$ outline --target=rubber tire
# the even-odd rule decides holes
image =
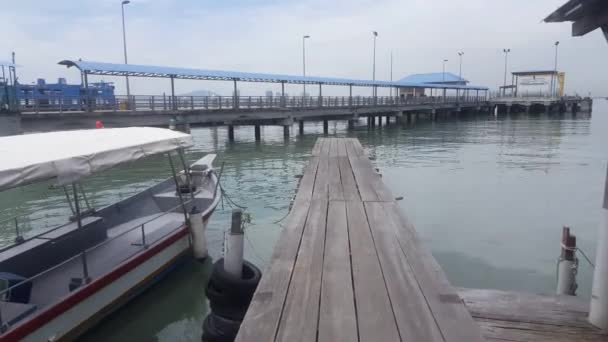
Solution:
[[[209,314],[205,319],[203,323],[203,327],[202,342],[233,342],[235,337],[231,337],[227,334],[225,334],[219,330],[215,323],[216,323],[213,314]]]
[[[218,290],[230,297],[237,297],[244,302],[249,303],[251,300],[260,281],[262,273],[255,265],[245,260],[243,263],[242,278],[236,278],[224,270],[224,259],[222,258],[213,264],[213,269],[210,280]]]
[[[212,312],[216,315],[229,320],[237,321],[241,322],[243,320],[248,309],[248,305],[240,306],[224,305],[211,301],[210,302],[210,308]]]
[[[211,312],[210,316],[214,327],[225,336],[235,339],[238,333],[242,321],[238,321],[225,318]]]

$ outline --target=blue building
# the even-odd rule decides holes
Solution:
[[[48,83],[43,79],[38,79],[36,84],[29,85],[16,83],[16,97],[18,102],[22,108],[51,109],[61,108],[67,110],[81,110],[85,103],[87,96],[86,90],[81,84],[68,84],[65,78],[59,78],[57,83]],[[113,83],[106,82],[89,83],[88,93],[88,97],[95,106],[100,107],[114,105],[116,102]]]

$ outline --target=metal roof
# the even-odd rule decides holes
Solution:
[[[487,90],[487,87],[443,84],[425,84],[410,82],[398,82],[378,81],[339,78],[308,76],[299,76],[279,74],[271,74],[229,71],[199,69],[157,66],[107,63],[101,62],[64,60],[58,63],[69,67],[74,66],[88,74],[96,75],[117,76],[152,77],[201,80],[215,80],[253,82],[262,82],[296,84],[314,84],[377,87],[407,87],[461,89],[482,90]]]
[[[604,0],[571,0],[567,2],[544,19],[545,22],[557,22],[572,21],[572,36],[582,36],[602,26],[608,40],[608,3]]]
[[[452,73],[448,72],[442,73],[444,72],[439,72],[435,73],[414,74],[404,77],[397,82],[429,83],[441,83],[446,82],[450,83],[457,82],[468,82],[468,81]]]
[[[533,75],[549,75],[554,74],[557,72],[553,70],[532,70],[530,71],[522,71],[512,72],[512,74],[517,76],[528,75],[532,76]]]

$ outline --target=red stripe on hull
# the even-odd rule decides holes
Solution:
[[[18,341],[35,331],[42,326],[86,299],[127,273],[134,269],[149,259],[188,234],[187,227],[183,227],[159,243],[151,247],[127,262],[117,267],[105,275],[99,278],[94,280],[86,286],[74,292],[55,304],[42,311],[27,321],[9,331],[4,335],[0,337],[0,341]]]

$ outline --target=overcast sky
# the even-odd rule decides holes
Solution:
[[[372,79],[372,31],[378,31],[376,79],[390,80],[390,50],[394,53],[393,78],[398,79],[408,74],[441,71],[442,59],[449,59],[446,70],[458,74],[458,51],[464,51],[463,76],[476,85],[485,85],[493,89],[503,82],[504,62],[503,47],[511,48],[508,70],[553,69],[554,41],[560,40],[558,69],[566,73],[566,92],[608,96],[608,44],[599,30],[578,39],[570,36],[570,23],[546,24],[541,20],[566,0],[517,0],[501,1],[479,0],[297,0],[272,1],[268,0],[133,0],[126,8],[129,63],[274,73],[302,74],[302,34],[312,36],[307,42],[307,75]],[[16,51],[21,83],[30,83],[39,78],[67,77],[70,82],[80,82],[78,71],[56,65],[61,59],[79,59],[119,63],[123,61],[120,0],[58,0],[50,1],[28,0],[0,0],[0,60],[10,58],[10,51]],[[197,89],[207,89],[230,95],[231,85],[225,82],[178,80],[175,85],[179,93]],[[168,80],[137,79],[132,81],[132,94],[159,94],[170,89]],[[276,89],[266,83],[241,86],[241,95],[261,95],[266,89]],[[116,83],[118,93],[124,93],[124,79],[105,78]],[[327,90],[329,94],[348,91],[343,88]],[[291,86],[286,91],[296,93],[301,87]]]

